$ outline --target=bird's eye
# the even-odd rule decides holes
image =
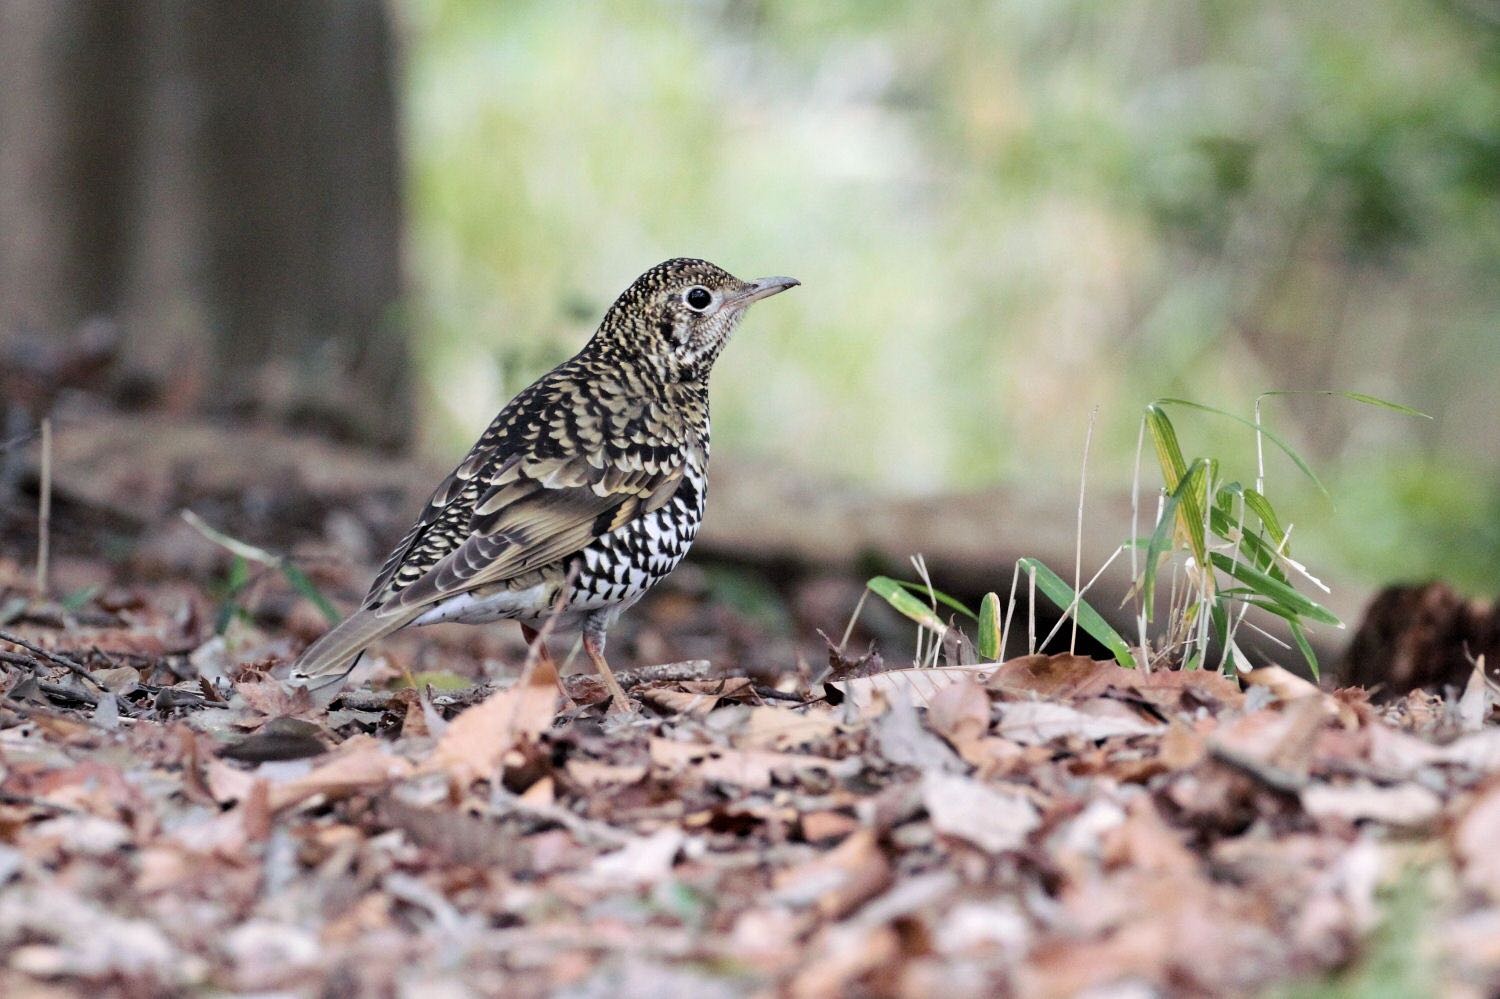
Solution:
[[[687,305],[692,309],[699,312],[703,312],[712,304],[713,296],[709,290],[702,286],[694,286],[685,293],[684,299]]]

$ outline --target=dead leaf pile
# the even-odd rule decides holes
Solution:
[[[93,628],[25,626],[26,646],[0,642],[0,994],[118,990],[138,995],[221,990],[296,994],[894,996],[1254,994],[1283,982],[1357,973],[1390,933],[1392,898],[1419,883],[1421,949],[1436,992],[1479,996],[1500,991],[1500,740],[1491,700],[1411,697],[1376,708],[1356,689],[1330,694],[1277,670],[1257,671],[1243,684],[1207,673],[1142,673],[1071,656],[1031,656],[996,666],[879,671],[810,687],[692,669],[642,671],[631,717],[564,701],[544,664],[495,688],[354,691],[325,709],[281,687],[276,635],[213,635],[182,615],[150,614],[149,599]]]

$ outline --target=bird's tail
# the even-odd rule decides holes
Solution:
[[[309,646],[293,668],[292,677],[294,681],[303,681],[309,688],[318,689],[339,685],[353,668],[359,654],[371,644],[383,637],[400,629],[420,615],[421,609],[396,613],[382,613],[376,609],[365,609],[355,613],[331,629]]]

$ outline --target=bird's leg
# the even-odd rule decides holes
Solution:
[[[520,625],[524,640],[535,655],[538,661],[547,663],[566,705],[573,703],[559,670],[552,658],[549,651],[538,630],[524,623]]]
[[[596,669],[611,699],[610,711],[615,712],[628,712],[632,710],[632,705],[627,695],[616,679],[604,656],[606,640],[607,621],[603,616],[595,614],[588,617],[585,622],[582,633],[583,647]]]

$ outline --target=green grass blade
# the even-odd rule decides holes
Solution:
[[[982,660],[993,661],[999,659],[1002,642],[1001,623],[1001,606],[998,594],[993,591],[985,595],[980,604],[977,647],[978,654]]]
[[[1320,667],[1315,653],[1306,635],[1304,628],[1297,621],[1291,621],[1289,627],[1294,641],[1308,665],[1315,680],[1320,680]]]
[[[1208,493],[1202,486],[1202,474],[1213,469],[1208,459],[1198,459],[1190,466],[1185,462],[1174,427],[1164,411],[1152,403],[1146,409],[1147,428],[1157,454],[1165,485],[1169,493],[1178,497],[1178,520],[1195,560],[1201,565],[1205,563],[1206,557],[1203,510],[1198,492]]]
[[[1385,409],[1405,415],[1425,419],[1434,419],[1431,415],[1407,406],[1364,393],[1341,390],[1278,390],[1261,393],[1258,398],[1297,395],[1317,395],[1342,397],[1359,403]]]
[[[1188,400],[1173,398],[1157,399],[1151,406],[1175,405],[1222,416],[1240,423],[1258,432],[1284,452],[1325,497],[1329,496],[1328,490],[1312,470],[1308,463],[1288,444],[1264,425],[1225,410]]]
[[[1255,566],[1280,581],[1287,582],[1286,576],[1276,559],[1275,551],[1266,540],[1246,529],[1242,529],[1237,519],[1231,518],[1217,508],[1210,512],[1211,529],[1215,535],[1233,544],[1236,540],[1235,532],[1239,531],[1238,539],[1241,552],[1249,557]]]
[[[976,613],[954,597],[934,588],[930,588],[928,584],[918,581],[892,580],[921,598],[931,598],[965,616],[974,621],[978,620]]]
[[[1142,586],[1145,613],[1147,621],[1153,620],[1156,579],[1162,557],[1169,548],[1174,532],[1175,516],[1180,497],[1178,491],[1174,490],[1163,506],[1160,519],[1147,547]]]
[[[1234,561],[1222,553],[1214,552],[1211,556],[1212,564],[1269,601],[1278,605],[1293,615],[1338,627],[1342,626],[1340,620],[1328,610],[1298,592],[1287,583],[1280,581],[1246,563]]]
[[[1154,402],[1147,406],[1145,412],[1145,421],[1162,470],[1166,487],[1169,492],[1175,490],[1188,469],[1174,428],[1166,413]]]
[[[1085,601],[1078,599],[1075,606],[1076,591],[1048,567],[1035,558],[1027,557],[1017,560],[1023,573],[1034,573],[1037,588],[1065,613],[1071,611],[1075,614],[1078,625],[1088,634],[1107,648],[1122,667],[1135,668],[1136,662],[1127,642]]]
[[[1290,554],[1290,546],[1287,542],[1287,536],[1274,509],[1266,497],[1254,489],[1244,489],[1243,494],[1246,505],[1257,517],[1270,535],[1274,546],[1284,554]]]
[[[867,581],[867,587],[881,597],[897,611],[921,626],[940,634],[946,633],[947,625],[926,603],[915,596],[900,581],[884,576],[876,576]]]
[[[279,566],[280,571],[289,584],[299,593],[308,599],[318,608],[329,624],[335,624],[341,620],[341,616],[335,606],[316,586],[302,570],[288,561],[282,561]]]

